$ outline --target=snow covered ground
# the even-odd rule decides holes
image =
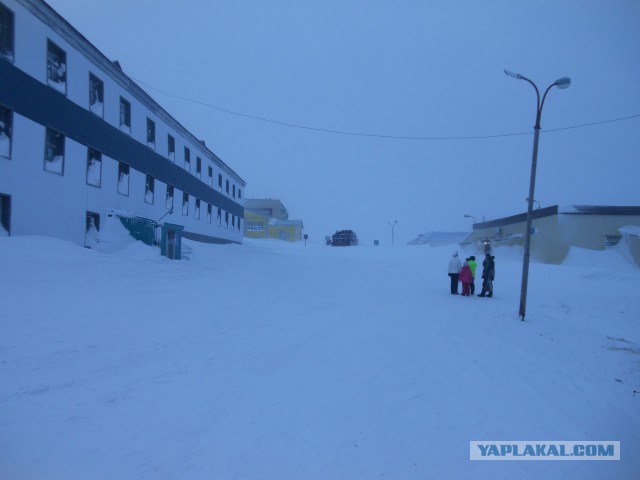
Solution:
[[[111,252],[84,249],[55,239],[38,237],[0,237],[0,479],[388,479],[465,478],[482,479],[636,479],[640,471],[640,367],[640,270],[611,252],[573,251],[565,266],[531,264],[527,322],[517,320],[521,265],[518,252],[496,252],[496,297],[491,299],[450,295],[447,262],[453,248],[416,246],[336,248],[269,241],[217,246],[185,242],[185,261],[171,261],[159,256],[157,249],[131,242]],[[469,442],[473,440],[620,440],[622,461],[469,461]]]

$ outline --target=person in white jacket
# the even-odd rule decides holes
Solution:
[[[455,251],[452,257],[449,261],[448,274],[451,280],[451,294],[457,295],[458,293],[459,274],[461,269],[461,263],[458,257],[458,253],[459,252]]]

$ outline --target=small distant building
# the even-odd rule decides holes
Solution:
[[[245,199],[244,226],[244,235],[248,238],[266,238],[283,240],[293,242],[302,240],[302,236],[303,224],[302,220],[289,220],[288,212],[282,201],[275,199]]]
[[[640,206],[599,206],[585,205],[562,207],[558,205],[534,210],[532,220],[531,255],[539,261],[557,264],[562,262],[569,252],[570,246],[596,250],[601,250],[618,245],[620,241],[624,239],[622,246],[627,246],[629,253],[636,264],[640,265],[640,242],[638,236],[640,229]],[[515,215],[474,224],[472,232],[461,244],[474,244],[479,250],[490,251],[497,246],[524,246],[527,213]]]
[[[415,239],[407,243],[410,245],[428,245],[433,247],[451,245],[460,243],[466,239],[469,236],[467,232],[438,232],[432,231],[425,234],[421,234]]]

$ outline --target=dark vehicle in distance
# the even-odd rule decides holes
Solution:
[[[339,230],[332,236],[331,243],[332,246],[358,246],[358,239],[356,233],[351,230]]]

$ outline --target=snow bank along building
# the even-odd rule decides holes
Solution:
[[[289,220],[288,210],[280,200],[272,199],[245,199],[245,236],[249,238],[267,238],[284,240],[293,242],[302,240],[303,220]]]
[[[0,234],[53,236],[87,246],[91,232],[99,231],[110,212],[127,219],[131,231],[148,226],[163,226],[162,232],[182,232],[183,237],[205,242],[218,243],[242,243],[244,214],[242,195],[246,184],[234,171],[168,113],[125,74],[117,62],[112,62],[50,7],[41,0],[0,0]]]
[[[532,220],[531,255],[540,261],[547,263],[562,263],[572,246],[588,249],[597,250],[613,247],[621,249],[622,253],[630,257],[636,264],[640,265],[640,206],[592,206],[588,205],[561,207],[557,205],[534,210]],[[526,213],[474,224],[472,233],[461,243],[466,244],[474,244],[481,250],[488,251],[495,247],[506,245],[518,245],[523,246],[526,229]]]

